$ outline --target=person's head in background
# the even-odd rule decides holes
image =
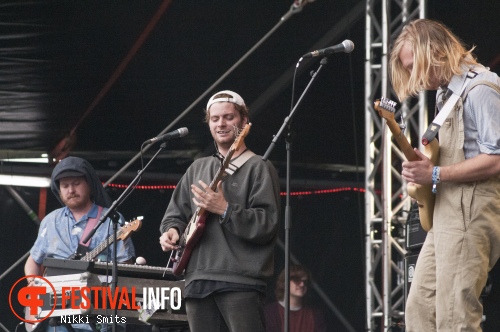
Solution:
[[[304,299],[308,291],[309,286],[311,279],[311,275],[310,271],[306,268],[300,265],[290,265],[290,303],[295,306],[304,304]],[[277,281],[276,286],[275,294],[278,301],[284,301],[285,285],[285,269],[280,274]]]

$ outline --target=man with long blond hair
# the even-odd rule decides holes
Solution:
[[[420,161],[403,161],[402,177],[410,183],[434,185],[436,198],[432,225],[419,255],[405,311],[406,331],[481,331],[482,307],[479,296],[486,283],[489,270],[493,267],[500,255],[500,150],[500,78],[478,63],[472,53],[450,29],[438,22],[426,19],[419,19],[409,23],[395,41],[390,56],[390,74],[393,86],[400,100],[416,95],[423,90],[437,90],[436,103],[438,111],[453,93],[461,95],[438,132],[440,151],[439,162],[435,165],[423,154],[415,148]]]

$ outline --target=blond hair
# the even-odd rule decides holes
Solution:
[[[390,76],[394,90],[401,101],[410,96],[416,96],[422,90],[430,89],[433,86],[431,80],[435,79],[442,84],[447,84],[454,75],[459,75],[463,73],[462,65],[475,66],[477,62],[472,52],[474,48],[467,50],[464,43],[444,25],[436,21],[425,19],[417,19],[406,25],[394,43],[390,56],[389,63]],[[399,56],[402,49],[407,42],[413,51],[413,67],[410,69],[404,68]]]

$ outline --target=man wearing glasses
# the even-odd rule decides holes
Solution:
[[[309,270],[302,266],[293,264],[290,268],[290,303],[289,326],[289,332],[327,332],[325,317],[322,312],[308,303],[306,294],[307,295],[311,278]],[[275,293],[277,301],[269,304],[265,306],[266,332],[278,332],[283,331],[284,311],[284,305],[285,271],[283,270],[280,274],[277,281]]]

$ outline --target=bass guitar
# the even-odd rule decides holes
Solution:
[[[193,250],[204,232],[206,220],[210,212],[200,207],[198,207],[192,216],[184,232],[181,236],[179,240],[178,248],[172,251],[170,258],[170,262],[172,266],[173,274],[177,276],[182,275],[187,265]],[[210,189],[215,191],[219,182],[223,179],[225,171],[229,165],[232,157],[235,152],[239,150],[249,132],[251,125],[249,122],[245,126],[237,136],[224,159],[214,178],[209,185]]]
[[[92,261],[102,252],[109,246],[114,243],[114,235],[111,235],[92,250],[85,254],[84,256],[72,255],[69,259],[74,259],[86,261]],[[123,226],[117,231],[116,239],[124,241],[131,236],[132,232],[136,231],[140,229],[142,225],[142,219],[137,219],[127,223]],[[36,315],[32,315],[30,312],[30,308],[26,306],[25,311],[25,328],[27,332],[37,332],[42,325],[40,319],[37,319]]]
[[[396,103],[388,98],[383,97],[375,102],[375,108],[381,117],[386,120],[387,125],[389,128],[400,149],[409,161],[415,161],[420,160],[405,136],[402,131],[394,116]],[[407,187],[408,195],[417,201],[419,208],[420,222],[422,227],[425,231],[429,231],[432,227],[433,221],[433,214],[435,197],[432,191],[432,184],[422,185],[409,183]],[[430,143],[424,146],[424,153],[432,162],[435,166],[437,164],[439,152],[439,145],[437,139],[433,139]]]
[[[114,242],[114,235],[111,235],[92,250],[88,252],[83,256],[77,256],[72,258],[84,261],[92,261],[102,252]],[[121,240],[124,241],[130,237],[132,233],[140,229],[142,225],[142,219],[137,219],[127,223],[118,230],[116,236],[117,240]]]

